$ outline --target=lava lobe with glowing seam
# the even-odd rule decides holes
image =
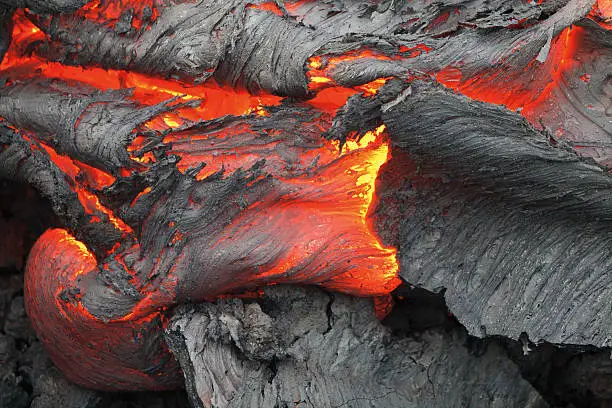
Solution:
[[[374,188],[378,170],[388,157],[388,146],[376,138],[384,130],[380,128],[365,135],[361,143],[351,142],[343,155],[312,173],[290,178],[254,180],[251,190],[243,193],[244,203],[230,203],[225,211],[232,214],[229,224],[216,226],[213,230],[185,229],[181,219],[164,223],[161,244],[165,248],[152,263],[140,246],[131,247],[126,253],[114,254],[109,259],[99,263],[82,243],[62,229],[48,230],[36,243],[30,254],[26,275],[26,302],[36,330],[56,365],[73,381],[88,387],[107,390],[130,389],[171,388],[180,384],[178,370],[163,341],[164,311],[180,303],[198,301],[267,284],[289,283],[318,284],[327,288],[357,295],[377,295],[389,293],[399,284],[395,249],[383,247],[371,228],[367,217],[374,195]],[[130,272],[139,296],[133,297],[107,293],[96,277],[112,273],[111,264],[131,256],[138,259]],[[110,316],[101,315],[98,308],[90,306],[101,303],[112,310],[114,303],[131,305]],[[142,230],[161,228],[154,213]],[[196,199],[186,211],[202,211]]]
[[[145,317],[128,321],[107,321],[96,318],[87,311],[78,300],[80,293],[72,300],[68,300],[67,293],[77,280],[88,272],[96,269],[97,261],[84,245],[63,229],[53,229],[45,232],[33,247],[29,257],[25,281],[26,306],[36,332],[55,363],[68,378],[79,384],[96,389],[122,390],[139,389],[168,389],[180,386],[181,376],[177,364],[162,338],[163,316],[158,311]]]
[[[26,306],[34,327],[56,365],[73,381],[90,388],[113,390],[166,389],[181,386],[181,374],[163,339],[165,312],[179,303],[202,301],[271,284],[313,284],[360,296],[386,295],[399,284],[396,250],[382,246],[367,217],[375,199],[376,174],[390,155],[382,126],[365,134],[359,141],[349,140],[343,147],[322,137],[333,109],[343,103],[349,95],[359,92],[371,95],[386,81],[382,78],[364,88],[346,89],[319,111],[328,119],[310,124],[318,133],[304,145],[278,145],[292,136],[273,131],[259,136],[258,146],[248,144],[255,134],[248,125],[231,127],[217,133],[188,130],[192,122],[230,115],[269,116],[265,106],[280,104],[280,98],[270,95],[250,95],[243,91],[227,89],[211,83],[193,86],[124,71],[71,67],[45,61],[26,52],[29,44],[44,35],[18,12],[15,23],[13,42],[0,68],[10,81],[24,81],[36,76],[86,83],[101,90],[134,87],[130,100],[141,105],[152,105],[175,97],[180,102],[201,101],[157,116],[145,124],[146,129],[162,133],[169,131],[161,142],[168,147],[167,153],[180,158],[177,165],[184,181],[153,205],[138,234],[98,198],[98,190],[110,186],[136,171],[146,174],[157,157],[137,154],[147,137],[136,133],[126,149],[139,168],[112,175],[60,153],[40,140],[35,143],[66,176],[92,223],[107,222],[119,229],[128,244],[116,244],[105,259],[96,259],[92,250],[66,230],[52,229],[41,236],[31,251],[26,270]],[[241,186],[216,201],[210,197],[233,179]],[[133,206],[157,193],[155,184],[141,190],[129,205]],[[108,276],[120,276],[128,281],[122,289],[105,280]],[[191,180],[189,170],[204,162],[208,164]],[[248,176],[256,166],[264,159],[260,175]],[[185,202],[184,206],[170,211],[164,206]],[[235,144],[224,152],[223,143]],[[190,189],[185,199],[182,185]],[[287,157],[298,157],[288,166]],[[215,221],[206,225],[206,216]],[[22,136],[35,139],[35,133]]]

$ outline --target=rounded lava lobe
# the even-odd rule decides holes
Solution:
[[[31,251],[26,268],[25,281],[25,293],[26,309],[37,333],[53,361],[70,380],[83,386],[103,390],[171,389],[179,387],[182,383],[178,366],[163,340],[162,317],[158,314],[131,321],[103,321],[94,317],[80,304],[77,283],[79,276],[96,270],[97,262],[83,244],[61,229],[53,229],[45,232],[37,241]]]
[[[339,157],[331,149],[333,158],[315,170],[288,177],[253,179],[238,171],[226,178],[211,178],[198,182],[176,175],[143,224],[137,257],[132,248],[98,263],[86,246],[62,229],[49,230],[41,236],[31,251],[26,270],[26,305],[35,329],[56,365],[74,382],[94,389],[111,390],[165,389],[181,385],[180,372],[163,339],[164,324],[159,310],[181,303],[202,301],[220,295],[271,284],[317,284],[329,289],[361,296],[388,294],[398,285],[396,249],[383,247],[371,229],[367,217],[374,195],[374,187],[379,168],[388,158],[387,143],[369,143],[364,147],[352,147]],[[196,203],[187,211],[190,199]]]

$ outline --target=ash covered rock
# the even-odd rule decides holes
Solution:
[[[452,406],[509,406],[542,407],[547,405],[540,395],[521,377],[516,366],[508,359],[501,347],[491,343],[480,356],[472,355],[465,345],[467,337],[462,330],[429,329],[418,334],[393,334],[379,322],[374,313],[371,300],[326,293],[318,289],[280,286],[266,288],[262,299],[252,300],[232,299],[178,308],[168,324],[166,336],[184,371],[188,393],[195,407],[250,407],[298,405],[308,407],[429,407]]]
[[[410,96],[382,115],[396,144],[412,154],[417,162],[422,163],[420,179],[425,181],[415,185],[412,194],[417,200],[414,210],[403,221],[400,242],[402,277],[411,283],[436,291],[446,288],[445,297],[450,308],[471,333],[478,336],[501,335],[517,339],[525,331],[533,341],[610,347],[612,314],[608,304],[612,258],[608,249],[612,218],[612,179],[606,171],[591,160],[582,159],[575,152],[534,129],[520,116],[496,106],[480,104],[437,87],[414,83]]]

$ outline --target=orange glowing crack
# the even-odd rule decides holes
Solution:
[[[526,88],[523,80],[519,78],[518,82],[509,81],[498,87],[487,77],[487,73],[470,78],[464,79],[461,72],[458,68],[451,66],[444,68],[436,74],[436,78],[440,83],[473,99],[485,102],[503,105],[512,110],[521,109],[521,114],[528,117],[535,108],[546,101],[552,90],[558,87],[563,74],[572,69],[575,63],[573,57],[585,34],[584,29],[578,26],[571,26],[566,28],[556,37],[551,46],[547,61],[543,64],[535,60],[526,69],[542,69],[549,66],[548,79],[542,86]]]
[[[74,187],[78,198],[86,213],[92,215],[91,222],[100,222],[99,217],[93,215],[97,212],[105,214],[110,222],[119,230],[125,233],[131,233],[132,229],[119,218],[114,215],[109,209],[103,206],[97,196],[88,190],[89,186],[84,185],[83,182],[78,181],[78,177],[81,171],[78,165],[68,156],[58,154],[53,148],[45,144],[39,143],[47,153],[52,162],[70,178]],[[102,182],[111,180],[105,177],[99,181]],[[103,173],[102,171],[96,169],[96,173]],[[107,175],[109,178],[113,176]]]
[[[166,122],[153,122],[160,130],[179,124],[183,121],[194,121],[214,119],[224,115],[241,115],[253,112],[265,115],[265,106],[278,105],[283,98],[274,95],[263,93],[256,95],[249,94],[246,90],[240,90],[218,85],[212,80],[196,85],[181,82],[174,80],[158,78],[123,70],[116,70],[93,67],[74,67],[44,60],[31,53],[29,49],[33,43],[44,39],[45,35],[26,17],[24,10],[18,10],[13,17],[13,39],[4,59],[0,65],[0,72],[7,77],[15,76],[25,79],[35,77],[58,78],[85,83],[101,90],[134,88],[134,92],[131,98],[144,105],[151,105],[167,101],[171,98],[177,98],[182,102],[202,101],[201,105],[184,107],[175,111],[176,117],[167,116]],[[91,10],[97,9],[94,3],[89,3]],[[139,2],[132,1],[125,4],[139,4]]]
[[[326,57],[324,62],[320,56],[316,56],[309,58],[306,65],[308,69],[306,74],[309,79],[309,90],[317,90],[336,83],[330,78],[329,71],[334,69],[339,63],[368,58],[373,58],[383,60],[393,60],[389,57],[375,52],[371,50],[366,49],[364,50],[350,51],[340,55]]]
[[[249,4],[246,8],[251,8],[268,11],[279,16],[283,16],[283,12],[282,11],[277,4],[272,1],[262,3],[258,4]]]
[[[149,9],[151,14],[149,20],[151,22],[155,21],[158,15],[155,5],[155,0],[121,0],[111,1],[91,0],[75,12],[76,15],[87,19],[106,23],[111,29],[126,10],[130,9],[134,12],[132,18],[132,27],[138,30],[142,27],[145,7]]]
[[[397,51],[397,54],[392,57],[387,56],[368,49],[350,51],[341,55],[327,56],[326,57],[316,56],[311,57],[307,60],[306,67],[307,69],[306,74],[309,80],[308,88],[312,91],[321,91],[337,85],[329,73],[341,63],[346,62],[369,58],[388,61],[409,58],[413,58],[422,54],[423,52],[427,53],[432,50],[424,44],[418,44],[414,47],[400,46]],[[360,91],[366,96],[373,96],[378,90],[389,78],[379,78],[365,84],[354,87],[355,90]]]
[[[145,195],[150,193],[151,189],[151,187],[146,187],[143,191],[139,192],[132,202],[131,201],[130,207],[133,207],[140,198]]]

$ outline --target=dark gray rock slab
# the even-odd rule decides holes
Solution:
[[[280,286],[267,288],[263,297],[256,300],[220,300],[216,302],[180,307],[171,319],[166,332],[168,342],[179,360],[184,372],[189,396],[195,407],[270,407],[274,406],[331,407],[506,407],[510,406],[533,407],[548,406],[539,394],[520,376],[517,368],[507,357],[501,347],[492,344],[478,357],[466,348],[466,334],[461,330],[430,329],[413,336],[392,333],[375,318],[372,300],[322,292],[318,289]]]

